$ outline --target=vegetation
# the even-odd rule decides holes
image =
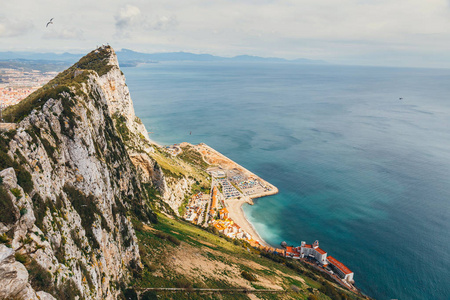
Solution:
[[[122,138],[122,139],[125,143],[129,141],[132,135],[128,128],[126,124],[126,120],[124,116],[119,114],[120,113],[115,113],[113,116],[114,121],[115,119],[116,128],[119,134]]]
[[[69,185],[65,185],[63,189],[74,208],[81,217],[81,223],[86,232],[86,234],[93,248],[99,248],[99,244],[94,235],[92,230],[92,226],[96,219],[96,215],[103,217],[97,207],[95,203],[96,201],[92,195],[86,196],[80,191],[74,187]]]
[[[31,175],[25,168],[24,164],[16,161],[17,160],[12,159],[8,153],[9,143],[12,138],[16,133],[15,131],[11,131],[6,133],[0,134],[0,170],[7,169],[5,168],[13,167],[15,171],[17,177],[18,183],[23,189],[26,193],[30,193],[33,189],[33,184]]]
[[[210,165],[205,161],[200,153],[194,149],[189,145],[186,146],[182,148],[183,152],[179,155],[180,159],[181,159],[191,164],[196,166],[200,166],[203,169],[207,169]]]
[[[244,270],[244,271],[241,272],[242,277],[249,281],[254,282],[252,281],[257,281],[257,278],[252,274],[251,273]]]
[[[38,291],[42,290],[48,292],[52,291],[53,287],[53,283],[51,274],[44,268],[36,262],[37,261],[33,259],[32,258],[30,263],[26,265],[29,275],[29,280],[31,284],[32,288]]]
[[[171,242],[175,245],[179,246],[181,242],[175,237],[172,235],[162,232],[156,232],[155,234],[158,238],[167,240]]]
[[[28,260],[28,256],[20,253],[21,252],[17,252],[16,251],[15,256],[16,261],[17,261],[23,264],[27,263],[29,259]]]
[[[209,175],[200,167],[196,164],[191,164],[190,161],[187,161],[180,157],[175,157],[156,146],[153,146],[154,150],[154,153],[149,153],[152,157],[162,169],[166,177],[171,177],[176,179],[187,178],[195,178],[199,183],[199,185],[207,187],[210,183]]]
[[[7,213],[0,213],[0,222],[7,224],[12,224],[16,222],[17,220],[16,214],[14,213],[16,210],[11,197],[9,193],[7,191],[3,186],[0,186],[0,211],[3,212],[9,212]]]
[[[144,293],[153,299],[156,295],[160,298],[181,299],[248,299],[245,294],[220,294],[220,297],[198,293],[194,288],[234,288],[243,286],[232,284],[239,276],[252,287],[257,289],[268,288],[264,282],[278,282],[286,292],[279,294],[257,294],[260,299],[305,299],[311,295],[318,294],[320,299],[329,299],[332,292],[324,293],[325,289],[335,290],[340,300],[343,294],[350,299],[357,299],[357,297],[326,280],[308,267],[297,262],[292,262],[292,266],[285,265],[289,261],[282,257],[273,255],[274,259],[265,256],[263,252],[251,247],[246,242],[222,238],[201,228],[180,220],[170,218],[164,215],[158,214],[159,223],[152,226],[134,226],[139,242],[139,250],[144,267],[132,281],[129,287],[131,295],[133,289],[149,287],[178,287],[187,288],[189,292],[171,293],[156,291]],[[171,261],[182,261],[186,258],[188,263],[191,256],[199,257],[205,263],[200,263],[198,272],[191,270],[184,271]],[[217,264],[228,265],[215,276],[208,273],[208,268]],[[176,238],[180,243],[173,243],[169,237]],[[231,271],[238,268],[238,273]],[[258,285],[254,285],[255,280],[258,280]],[[275,257],[280,258],[277,262]]]
[[[80,93],[81,83],[86,81],[91,71],[95,71],[100,76],[106,74],[113,66],[108,65],[110,52],[110,48],[109,47],[99,50],[95,50],[83,57],[80,61],[58,75],[41,88],[34,92],[25,99],[15,105],[7,107],[4,111],[3,115],[5,119],[10,122],[19,122],[28,115],[30,114],[33,109],[40,109],[47,100],[51,99],[56,99],[63,94],[69,95],[72,97]]]
[[[95,71],[99,76],[101,76],[107,73],[111,70],[112,66],[107,63],[109,63],[110,51],[112,50],[109,46],[102,49],[92,51],[88,54],[79,60],[79,61],[76,65],[77,69],[91,70]]]
[[[34,194],[32,198],[34,214],[36,218],[35,225],[42,230],[43,230],[43,221],[46,214],[47,206],[47,205],[42,198],[37,192],[36,194]]]
[[[22,196],[21,191],[17,188],[14,188],[10,189],[11,192],[16,198],[18,201]]]

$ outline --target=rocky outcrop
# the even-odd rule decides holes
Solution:
[[[147,204],[148,198],[141,184],[140,175],[128,154],[128,149],[148,151],[152,149],[144,128],[133,119],[134,112],[112,49],[105,47],[91,53],[77,64],[59,75],[38,93],[39,99],[27,99],[25,104],[32,103],[35,107],[17,126],[17,130],[0,134],[0,192],[8,198],[0,204],[9,209],[11,215],[0,219],[0,233],[3,249],[10,247],[5,253],[4,268],[0,270],[0,285],[7,286],[18,299],[33,299],[37,297],[51,297],[46,294],[34,292],[41,289],[60,298],[80,297],[86,299],[116,299],[120,293],[120,286],[128,281],[133,269],[141,267],[137,240],[131,221],[133,217],[147,223],[154,216]],[[131,143],[125,145],[120,122],[122,118],[133,124],[128,127],[130,132],[144,141],[138,149]],[[161,181],[149,160],[146,167],[149,173],[147,180]],[[30,298],[25,294],[15,294],[15,290],[28,291],[34,296]],[[117,114],[123,108],[126,116]],[[21,262],[14,261],[15,256],[21,258]],[[95,70],[100,65],[103,71]],[[1,299],[8,299],[2,294]]]
[[[44,299],[49,300],[56,299],[51,295],[42,291],[36,292],[29,283],[29,275],[27,270],[23,264],[15,261],[14,250],[4,245],[0,245],[0,299],[28,299],[33,300]]]
[[[158,190],[162,200],[167,201],[176,213],[194,181],[185,177],[167,180],[161,168],[152,158],[156,145],[150,140],[143,124],[135,115],[128,88],[112,47],[102,47],[91,52],[77,63],[9,111],[13,119],[22,120],[0,134],[0,208],[9,212],[7,216],[0,216],[0,242],[2,259],[0,272],[0,299],[15,297],[19,299],[52,299],[52,295],[57,298],[116,299],[121,295],[121,288],[128,282],[132,272],[141,268],[138,243],[132,224],[132,219],[145,223],[154,220],[155,216],[149,207],[147,189]]]

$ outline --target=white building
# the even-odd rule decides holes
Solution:
[[[331,256],[329,256],[328,259],[330,266],[340,277],[350,283],[352,283],[354,282],[353,275],[354,277],[354,273],[343,264],[342,263]]]
[[[300,257],[303,258],[310,256],[314,257],[320,264],[325,266],[328,264],[327,259],[327,252],[320,248],[319,246],[319,242],[320,241],[316,240],[313,245],[305,244],[307,243],[303,241],[301,242],[300,251]]]
[[[287,246],[285,252],[285,256],[291,258],[295,259],[299,259],[308,257],[312,257],[324,267],[329,265],[338,276],[349,283],[354,283],[354,273],[350,270],[342,263],[330,256],[327,257],[327,252],[319,247],[319,242],[317,239],[312,245],[306,244],[303,240],[300,247]]]

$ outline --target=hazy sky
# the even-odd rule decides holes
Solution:
[[[0,0],[0,51],[18,50],[84,53],[103,43],[110,43],[116,50],[127,48],[143,52],[183,51],[228,56],[243,54],[292,58],[303,58],[320,59],[335,63],[374,65],[450,67],[450,0],[283,0],[279,1],[261,0],[162,0],[158,1],[148,0],[125,1],[113,0],[74,0],[70,1],[42,0]],[[54,24],[46,28],[46,22],[54,16]]]

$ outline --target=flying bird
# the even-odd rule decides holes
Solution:
[[[51,18],[50,20],[46,25],[47,28],[49,24],[53,24],[52,20],[55,18]]]

